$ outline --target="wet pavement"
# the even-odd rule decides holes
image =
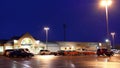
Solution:
[[[110,58],[108,57],[104,57],[102,56],[98,57],[94,55],[95,56],[57,56],[49,55],[43,56],[37,55],[32,58],[10,58],[2,56],[0,56],[0,68],[120,68],[119,65],[120,67],[120,56],[114,56]]]

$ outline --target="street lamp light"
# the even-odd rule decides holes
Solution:
[[[110,6],[112,4],[112,0],[102,0],[101,3],[102,6]]]
[[[112,0],[101,0],[101,4],[100,2],[101,6],[104,6],[106,11],[106,25],[107,37],[109,40],[109,27],[108,14],[108,7],[112,4]]]
[[[108,41],[109,39],[109,26],[108,22],[109,24],[108,17],[108,7],[112,4],[112,0],[101,0],[101,4],[100,2],[101,6],[104,6],[106,11],[106,26],[107,36]],[[107,46],[109,52],[111,48],[110,46],[110,42],[111,41],[107,42]]]
[[[108,39],[105,40],[106,44],[107,43],[111,41]]]
[[[111,32],[113,44],[113,49],[115,47],[114,42],[115,32]]]
[[[44,27],[44,29],[46,32],[46,49],[48,49],[48,44],[47,46],[48,38],[48,30],[51,28],[48,27]]]

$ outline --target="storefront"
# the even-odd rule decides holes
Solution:
[[[39,40],[37,40],[31,35],[28,33],[26,33],[20,37],[14,38],[13,38],[10,40],[3,41],[1,42],[0,40],[0,53],[2,53],[5,51],[3,50],[9,49],[13,49],[26,48],[30,50],[30,52],[34,53],[35,54],[39,54],[39,51],[45,49],[46,49],[46,45],[44,41],[44,43]],[[84,50],[88,50],[93,51],[97,50],[97,48],[101,48],[106,47],[106,44],[104,43],[90,42],[63,42],[65,41],[61,42],[57,41],[59,42],[48,42],[47,47],[47,49],[51,51],[51,52],[55,52],[59,50],[69,50],[67,51],[74,50],[80,50],[80,51]]]
[[[9,49],[13,49],[26,48],[30,50],[30,52],[35,53],[33,54],[38,54],[40,50],[45,49],[46,45],[40,41],[35,39],[36,38],[31,37],[33,36],[28,33],[25,33],[24,35],[18,38],[14,38],[11,40],[6,41],[6,43],[5,43],[1,46],[0,47],[0,52],[2,53],[5,51],[3,50]]]
[[[14,39],[14,48],[28,48],[30,51],[31,52],[35,54],[38,54],[40,50],[44,49],[46,47],[45,44],[40,41],[33,38],[32,35],[31,35],[28,33],[25,34],[17,40]]]

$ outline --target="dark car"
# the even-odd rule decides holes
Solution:
[[[110,51],[108,51],[104,54],[109,57],[114,55],[114,52],[112,51],[108,52]]]
[[[32,53],[30,53],[29,49],[25,48],[27,49],[18,49],[20,53],[21,51],[21,56],[24,57],[31,57],[35,55]]]
[[[30,53],[28,49],[12,49],[10,50],[6,50],[5,55],[5,56],[10,57],[31,57],[35,55],[31,53]],[[8,51],[9,53],[6,52]]]
[[[39,54],[42,55],[51,55],[51,52],[48,50],[40,50]]]
[[[106,50],[108,49],[98,49],[97,51],[97,55],[100,56],[100,55],[105,56],[109,56],[109,57],[114,55],[115,54],[111,51]]]
[[[65,55],[64,51],[65,52],[64,50],[60,50],[56,53],[59,55],[65,56],[63,55]]]

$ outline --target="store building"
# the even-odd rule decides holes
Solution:
[[[48,41],[47,46],[46,48],[46,44],[43,42],[34,38],[32,35],[27,32],[28,33],[26,33],[19,37],[14,37],[9,40],[0,40],[0,53],[3,54],[3,52],[7,49],[13,49],[24,48],[28,48],[30,51],[31,52],[35,54],[39,54],[39,51],[45,49],[47,49],[53,52],[55,52],[59,50],[76,50],[83,51],[81,50],[95,51],[99,48],[106,48],[106,43],[92,42],[63,42],[65,41],[59,42],[60,41],[56,42],[49,42]]]

